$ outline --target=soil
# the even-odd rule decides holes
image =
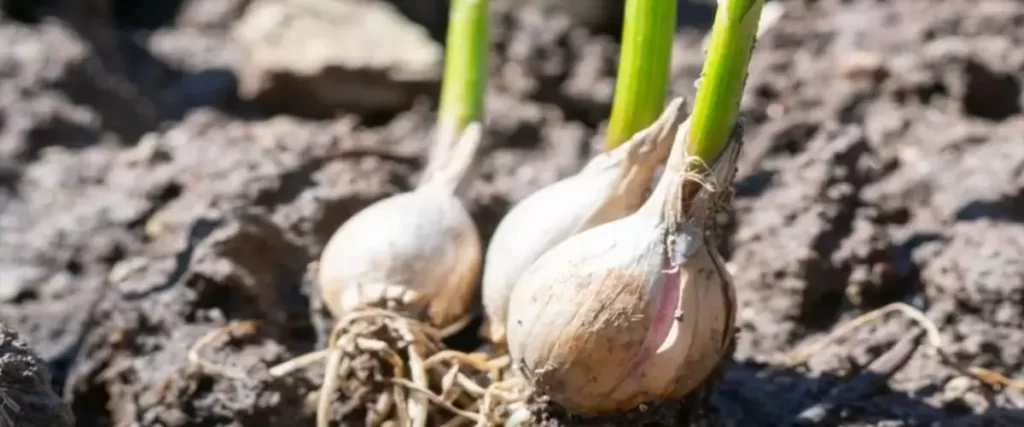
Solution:
[[[361,207],[415,184],[429,144],[433,119],[431,101],[385,117],[318,119],[279,114],[236,98],[237,79],[230,70],[240,52],[227,33],[247,0],[157,1],[143,9],[128,1],[5,1],[0,38],[0,93],[0,322],[18,332],[48,365],[53,389],[61,392],[80,426],[224,426],[313,425],[307,394],[316,388],[315,375],[270,381],[267,367],[324,345],[328,318],[306,274],[332,230]],[[758,44],[743,105],[747,134],[725,251],[734,272],[740,306],[735,357],[712,396],[715,423],[733,426],[818,425],[843,426],[1024,426],[1024,390],[990,385],[943,362],[903,316],[890,315],[815,353],[804,367],[788,367],[782,358],[858,315],[896,300],[921,308],[935,323],[954,362],[1024,378],[1024,144],[1021,77],[1024,73],[1024,3],[1011,0],[789,0],[783,18]],[[616,37],[588,32],[558,14],[544,14],[499,3],[494,9],[494,54],[488,103],[490,145],[469,206],[486,240],[507,208],[532,191],[576,171],[598,146],[614,83]],[[684,20],[674,50],[672,92],[692,98],[707,23]],[[234,321],[257,320],[259,328],[213,341],[202,357],[248,372],[245,381],[201,375],[189,369],[186,352],[201,335]],[[672,409],[631,417],[629,424],[676,425]],[[425,6],[427,24],[437,37],[437,11]],[[452,345],[471,343],[476,323]]]
[[[69,408],[54,391],[50,384],[50,374],[44,361],[30,349],[29,345],[13,331],[5,326],[0,325],[0,425],[9,426],[41,427],[45,426],[60,427],[70,427],[74,425],[74,418]]]

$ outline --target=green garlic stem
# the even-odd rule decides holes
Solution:
[[[708,165],[712,164],[728,140],[738,112],[747,74],[747,68],[752,55],[764,0],[720,0],[711,32],[708,51],[691,116],[687,153],[700,159]]]
[[[626,0],[622,46],[609,128],[605,146],[606,151],[615,148],[631,138],[636,133],[653,123],[660,115],[664,107],[669,79],[672,45],[676,24],[677,0]]]
[[[439,125],[458,134],[471,122],[482,119],[488,72],[489,43],[488,24],[488,0],[453,0],[450,5],[449,22],[446,45],[444,70],[439,109]]]

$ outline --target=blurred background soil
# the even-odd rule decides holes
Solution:
[[[26,340],[50,368],[52,385],[71,406],[79,426],[221,426],[312,425],[306,394],[316,388],[315,376],[269,381],[266,367],[323,345],[326,315],[305,273],[335,227],[364,205],[415,185],[431,137],[447,13],[444,0],[3,0],[0,47],[0,320]],[[714,397],[720,422],[734,426],[817,425],[848,426],[1024,426],[1024,391],[989,386],[941,362],[907,319],[891,315],[818,352],[804,368],[787,368],[781,357],[857,315],[896,300],[920,307],[935,321],[955,361],[1024,378],[1024,123],[1021,82],[1024,65],[1024,2],[1012,0],[783,0],[784,16],[758,43],[743,105],[748,130],[726,248],[741,303],[736,359]],[[486,238],[511,205],[539,187],[576,172],[598,146],[613,91],[618,43],[617,12],[596,0],[577,0],[609,16],[579,16],[541,8],[545,2],[494,1],[486,156],[482,176],[472,189],[472,213]],[[712,1],[682,1],[673,61],[672,94],[691,96],[703,57],[701,43],[713,13]],[[197,338],[231,320],[259,320],[258,331],[217,342],[207,357],[249,371],[248,381],[220,380],[189,373],[185,353]],[[909,361],[890,378],[873,369],[876,356],[904,352]]]

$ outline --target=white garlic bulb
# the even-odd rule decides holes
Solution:
[[[649,200],[633,215],[592,228],[569,238],[542,255],[515,285],[510,301],[508,321],[508,349],[513,361],[538,392],[574,414],[589,415],[631,409],[646,401],[682,397],[702,384],[725,356],[731,342],[736,305],[731,277],[715,247],[714,214],[727,202],[740,144],[736,138],[727,145],[709,173],[699,177],[688,171],[684,145],[686,132],[679,131],[667,167]]]
[[[478,123],[473,123],[464,130],[458,141],[446,156],[443,150],[435,150],[422,183],[414,190],[380,200],[354,215],[338,228],[329,240],[321,256],[317,282],[326,305],[336,317],[359,306],[398,303],[404,309],[420,313],[431,323],[439,327],[448,326],[468,313],[474,298],[482,261],[482,246],[476,226],[458,197],[471,173],[482,137],[482,126]],[[435,148],[445,143],[442,138]]]
[[[485,334],[495,343],[503,344],[509,296],[515,283],[523,272],[547,250],[572,235],[600,224],[629,215],[637,210],[647,195],[655,170],[668,156],[674,140],[677,120],[682,116],[683,98],[675,98],[657,120],[615,149],[597,155],[579,172],[535,192],[515,205],[498,225],[486,251],[482,287],[482,298],[486,316]]]

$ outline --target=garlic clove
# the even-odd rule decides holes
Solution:
[[[626,223],[644,222],[637,218],[628,218],[599,226],[574,236],[551,249],[534,264],[515,286],[510,301],[508,336],[508,349],[517,366],[540,393],[573,413],[584,414],[629,408],[647,399],[638,392],[656,387],[652,395],[667,387],[673,375],[652,376],[630,368],[654,323],[674,325],[664,319],[672,313],[658,312],[656,300],[648,289],[661,294],[666,288],[659,274],[660,263],[656,255],[650,256],[651,248],[657,248],[660,236],[653,232],[642,235],[624,236],[623,231],[649,228],[651,224],[621,226]],[[675,358],[683,358],[685,346],[677,346]]]
[[[715,186],[730,184],[740,143],[730,143],[695,196],[685,200],[685,188],[695,180],[672,162],[649,200],[633,215],[592,228],[566,239],[542,255],[522,276],[512,290],[508,319],[508,350],[517,367],[539,392],[572,413],[588,415],[631,409],[646,401],[682,397],[703,383],[730,348],[736,303],[731,279],[714,247],[713,215],[726,203],[729,192]],[[675,144],[681,146],[686,132],[680,132]]]
[[[428,168],[433,171],[417,189],[377,201],[353,216],[340,226],[330,238],[321,255],[317,280],[326,306],[337,318],[359,306],[393,304],[424,317],[435,326],[442,327],[449,325],[468,313],[474,298],[482,261],[482,246],[477,227],[457,195],[466,180],[481,136],[479,124],[467,128],[447,167]]]
[[[521,274],[545,251],[572,235],[595,226],[633,213],[646,198],[653,171],[668,156],[683,109],[683,97],[672,100],[661,115],[654,123],[614,150],[598,154],[578,173],[539,190],[515,205],[498,225],[486,252],[482,294],[486,316],[485,333],[492,342],[504,343],[505,327],[509,295]]]
[[[485,332],[490,340],[496,343],[504,343],[505,325],[509,293],[519,276],[545,250],[574,233],[588,217],[595,204],[567,202],[565,196],[574,195],[582,199],[588,199],[585,194],[612,188],[617,177],[614,173],[595,173],[591,176],[575,176],[565,179],[534,193],[522,202],[514,206],[498,225],[485,255],[482,291],[482,299],[486,316]]]
[[[381,304],[396,296],[410,308],[427,310],[430,321],[437,326],[446,325],[468,312],[475,294],[475,286],[481,263],[482,247],[476,226],[457,198],[449,194],[430,190],[417,190],[381,200],[358,213],[339,228],[329,241],[322,255],[318,279],[328,308],[337,316],[360,305]]]

